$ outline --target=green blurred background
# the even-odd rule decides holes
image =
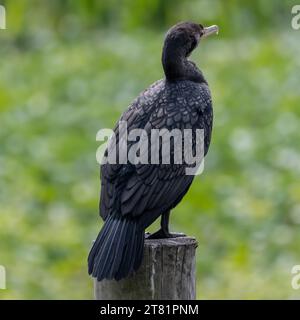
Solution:
[[[200,66],[209,82],[213,95],[215,118],[213,138],[204,174],[197,178],[185,199],[172,213],[171,228],[197,237],[199,244],[197,255],[197,298],[204,299],[300,298],[300,292],[291,288],[291,267],[300,263],[300,186],[299,182],[300,168],[300,99],[299,82],[300,32],[291,28],[291,7],[298,1],[174,0],[123,0],[33,1],[12,0],[0,2],[7,9],[7,29],[0,32],[0,264],[7,268],[7,290],[0,290],[0,299],[93,299],[92,281],[87,275],[86,259],[90,246],[102,223],[98,216],[99,169],[95,156],[99,143],[95,141],[96,132],[102,128],[111,128],[125,109],[140,91],[156,80],[163,77],[160,59],[164,34],[170,26],[182,20],[191,20],[205,24],[219,24],[220,34],[201,43],[191,58]]]

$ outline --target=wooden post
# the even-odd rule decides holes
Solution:
[[[125,299],[130,300],[144,300],[148,299],[155,300],[159,299],[180,300],[184,299],[189,300],[194,300],[196,296],[195,265],[195,255],[197,244],[196,238],[188,237],[181,237],[170,239],[145,240],[144,256],[142,264],[138,271],[133,275],[128,278],[118,281],[112,280],[94,281],[95,300],[107,300],[112,299],[121,300]]]

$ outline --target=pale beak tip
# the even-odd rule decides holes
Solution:
[[[204,28],[204,32],[203,37],[206,37],[213,34],[217,34],[218,36],[219,32],[219,27],[216,25],[212,25],[212,26]]]

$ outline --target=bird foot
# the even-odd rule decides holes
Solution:
[[[185,234],[181,233],[173,233],[167,232],[162,229],[159,229],[158,231],[152,234],[148,233],[150,232],[145,233],[145,239],[157,239],[174,238],[187,236]]]

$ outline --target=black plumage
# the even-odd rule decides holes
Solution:
[[[88,260],[89,274],[98,279],[122,279],[138,269],[142,261],[145,229],[161,215],[161,229],[151,237],[171,237],[175,235],[169,233],[168,228],[169,213],[181,200],[188,190],[195,176],[185,174],[188,164],[175,164],[171,160],[171,164],[111,164],[107,163],[101,165],[101,183],[100,214],[105,222],[91,250]],[[211,136],[213,115],[211,97],[207,82],[202,73],[192,61],[188,60],[188,56],[198,44],[201,38],[216,31],[216,27],[205,28],[201,25],[188,22],[184,22],[176,25],[168,31],[165,39],[162,56],[162,63],[165,74],[165,78],[156,82],[138,96],[123,114],[119,120],[127,121],[128,131],[137,128],[145,129],[150,136],[151,129],[163,129],[204,129],[204,154],[208,152]],[[116,125],[115,130],[117,146],[122,134]],[[170,152],[175,152],[173,144]]]

